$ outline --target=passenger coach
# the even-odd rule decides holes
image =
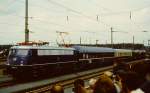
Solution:
[[[102,47],[97,47],[83,46],[74,46],[73,49],[74,47],[77,52],[78,50],[78,55],[79,59],[83,59],[96,58],[109,57],[113,57],[114,55],[114,51],[115,53],[114,49],[110,48]]]

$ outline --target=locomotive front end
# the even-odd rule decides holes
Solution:
[[[9,54],[7,58],[7,64],[6,62],[7,69],[7,73],[13,75],[14,76],[18,76],[20,72],[21,73],[25,73],[26,70],[24,69],[27,69],[28,61],[30,54],[30,50],[19,46],[15,46],[11,48],[10,49]]]
[[[22,66],[27,64],[27,62],[29,50],[25,49],[10,49],[10,50],[7,60],[7,65],[12,65],[15,66],[13,65],[19,66],[17,65]]]

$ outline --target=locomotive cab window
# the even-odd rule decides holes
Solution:
[[[27,56],[29,52],[29,50],[25,49],[11,49],[11,52],[10,50],[9,55],[16,55],[23,56]]]
[[[24,50],[20,49],[22,50],[17,50],[17,51],[16,55],[20,55],[24,56],[28,55],[29,50]]]

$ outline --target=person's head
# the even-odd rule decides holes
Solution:
[[[84,87],[84,81],[82,79],[78,79],[74,81],[74,87],[73,91],[76,93],[80,93],[81,88]]]
[[[114,67],[118,65],[116,61],[114,61],[113,64]]]
[[[62,86],[58,84],[54,85],[53,85],[50,91],[52,92],[50,93],[64,93],[64,90]]]
[[[150,73],[147,73],[146,76],[146,80],[150,82]]]
[[[95,84],[97,80],[93,78],[92,77],[89,81],[89,85],[92,90],[95,86]]]
[[[139,62],[134,64],[133,64],[131,68],[131,70],[139,74],[141,78],[143,78],[144,80],[145,74],[146,76],[148,66],[147,63],[143,62]]]
[[[84,81],[82,79],[78,79],[74,81],[74,85],[75,87],[79,85],[84,86]]]
[[[146,77],[145,75],[146,80],[150,82],[150,63],[148,63],[147,66],[147,70]]]
[[[138,88],[143,82],[143,81],[140,77],[138,73],[134,72],[130,72],[132,71],[128,72],[120,72],[117,74],[121,77],[122,83],[123,84],[125,84],[128,88],[130,90],[134,90]]]
[[[116,89],[114,85],[112,80],[107,76],[105,75],[101,75],[95,84],[95,86],[93,92],[94,93],[116,93]]]
[[[111,78],[113,75],[113,73],[109,71],[105,71],[104,74]]]

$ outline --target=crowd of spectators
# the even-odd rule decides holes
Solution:
[[[89,80],[89,82],[88,86],[85,86],[84,81],[85,80],[79,79],[75,80],[74,83],[74,87],[72,91],[72,93],[150,93],[150,61],[148,60],[144,62],[135,63],[131,65],[124,63],[125,62],[114,63],[114,67],[112,72],[106,71],[108,72],[105,72],[97,78],[93,78]],[[64,93],[64,89],[61,85],[55,84],[51,89],[51,93]]]

